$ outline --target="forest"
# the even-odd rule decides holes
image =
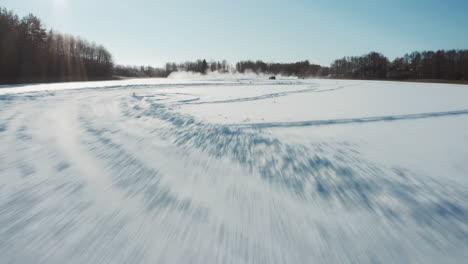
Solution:
[[[468,50],[440,50],[436,51],[413,52],[402,57],[395,58],[393,61],[389,61],[386,57],[379,53],[374,52],[358,57],[347,57],[336,60],[330,65],[330,74],[335,77],[366,79],[392,79],[390,80],[425,79],[458,80],[468,80]]]
[[[293,63],[282,63],[246,60],[237,62],[234,66],[225,60],[219,61],[202,59],[180,63],[168,63],[163,67],[114,65],[113,56],[105,47],[78,37],[47,30],[39,18],[31,14],[21,18],[4,8],[0,8],[0,83],[5,84],[11,83],[65,81],[79,81],[105,79],[120,77],[142,78],[147,77],[168,77],[172,72],[181,71],[197,72],[204,75],[211,71],[220,73],[235,72],[241,73],[250,72],[275,75],[295,76],[303,78],[310,77],[364,79],[389,80],[416,80],[420,79],[457,80],[468,80],[468,50],[446,50],[415,52],[390,60],[381,53],[373,52],[360,56],[345,57],[332,62],[330,66],[323,66],[311,63],[307,60]]]
[[[42,82],[57,81],[70,81],[104,79],[112,78],[113,72],[113,61],[111,53],[104,47],[77,37],[59,33],[45,29],[40,19],[31,14],[22,18],[3,8],[0,8],[0,83]]]

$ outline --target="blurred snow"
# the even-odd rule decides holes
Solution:
[[[273,81],[262,76],[246,75],[230,75],[192,76],[181,73],[170,79],[141,79],[118,81],[0,86],[0,263],[463,263],[468,257],[468,86],[443,84],[279,78]]]

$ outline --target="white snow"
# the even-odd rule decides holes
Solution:
[[[0,263],[463,263],[468,257],[468,85],[281,78],[273,81],[251,75],[218,75],[210,77],[178,74],[169,79],[141,79],[118,81],[0,86]]]

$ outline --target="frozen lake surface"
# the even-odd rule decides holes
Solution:
[[[287,78],[275,80],[231,76],[217,79],[159,79],[7,86],[0,87],[0,263],[465,263],[468,258],[468,85],[334,80],[306,80]]]

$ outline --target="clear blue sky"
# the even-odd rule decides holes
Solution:
[[[178,62],[200,58],[213,59],[226,59],[232,63],[242,59],[288,62],[307,59],[312,62],[327,65],[334,59],[350,55],[361,55],[370,51],[382,52],[391,59],[415,50],[427,50],[468,48],[468,0],[356,0],[352,1],[326,0],[255,1],[239,0],[235,1],[209,0],[74,0],[0,0],[0,5],[12,10],[22,16],[30,12],[40,17],[47,27],[66,33],[77,35],[104,45],[112,52],[117,63],[122,64],[162,66],[167,61]]]

